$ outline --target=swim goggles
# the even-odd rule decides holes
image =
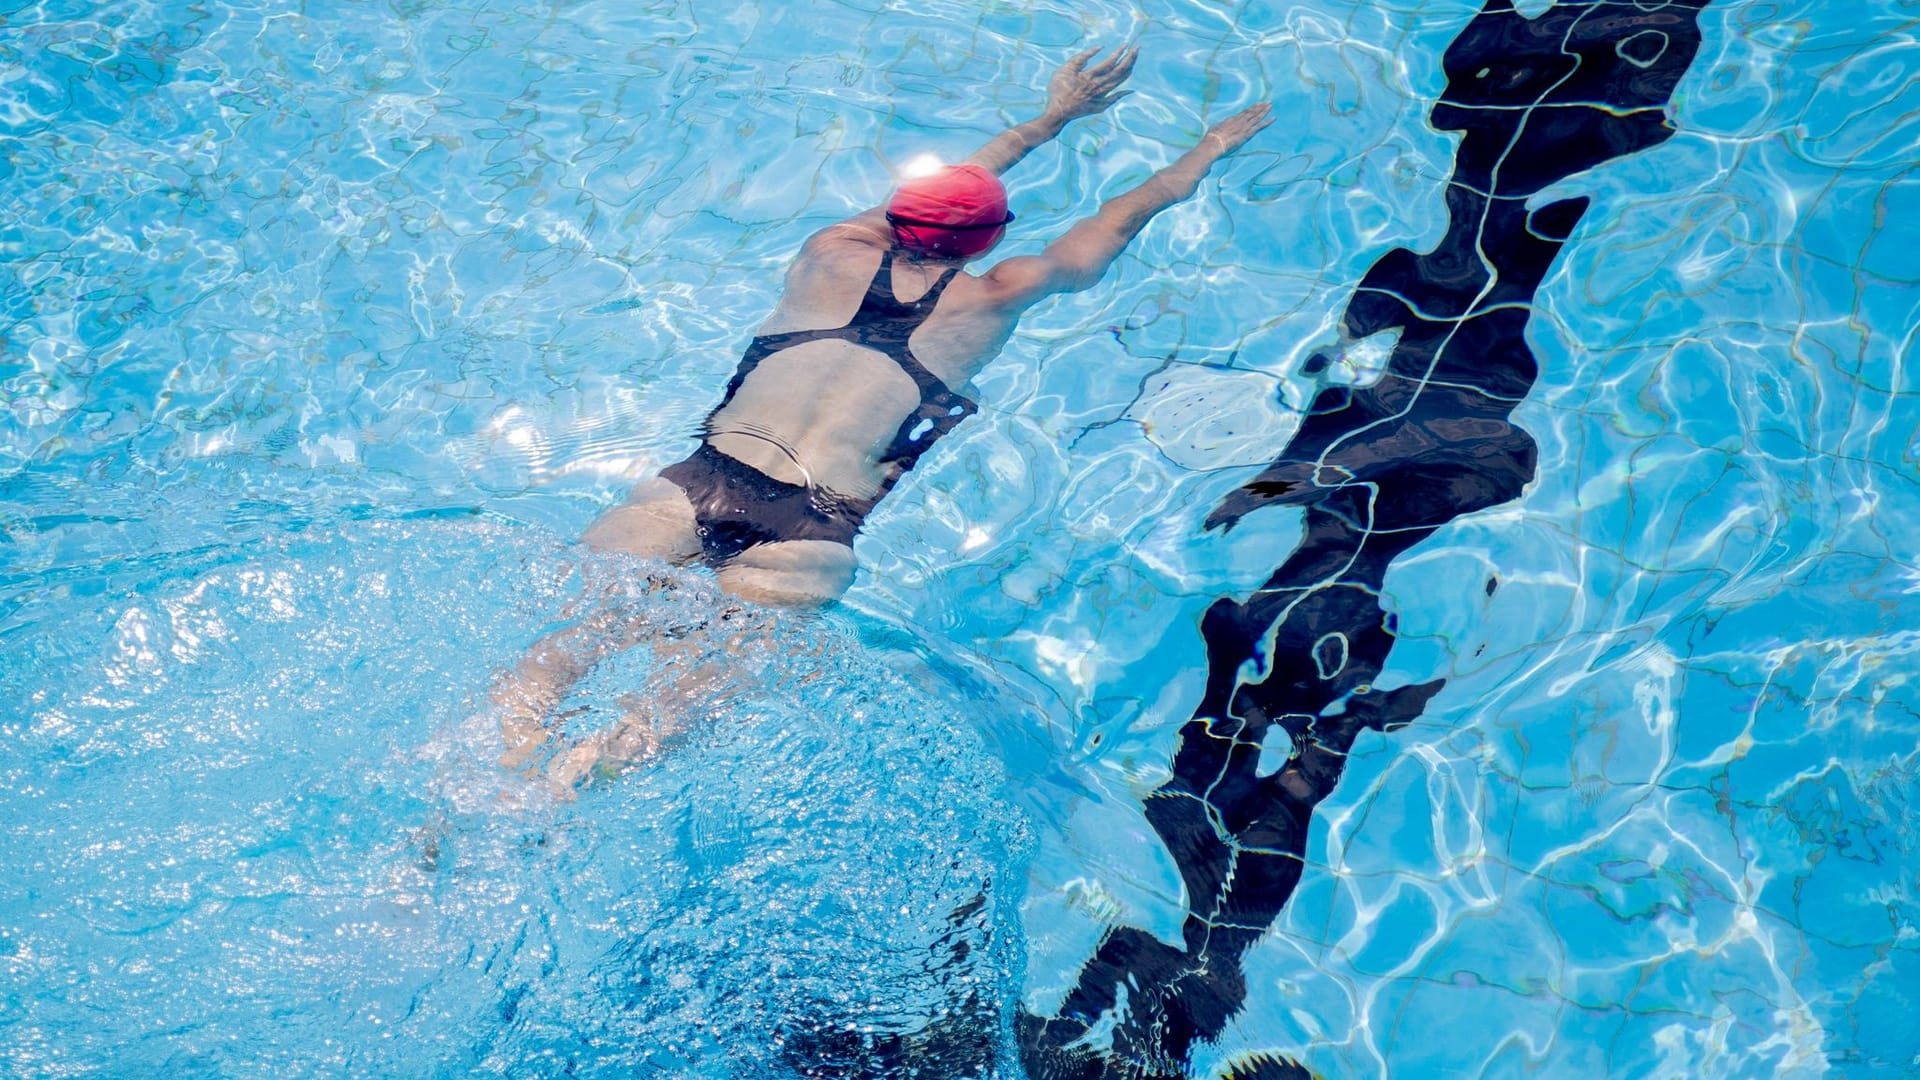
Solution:
[[[885,216],[889,224],[929,228],[951,231],[969,231],[1000,228],[1015,221],[1015,215],[1010,211],[1002,221],[970,224],[958,224],[937,222],[907,217],[886,211]]]

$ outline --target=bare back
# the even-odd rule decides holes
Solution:
[[[711,418],[708,439],[715,448],[776,479],[864,499],[884,488],[893,467],[882,461],[904,420],[920,406],[923,393],[910,373],[884,352],[845,340],[817,340],[788,347],[766,356],[738,387],[730,401]],[[853,320],[884,259],[890,240],[857,220],[825,229],[805,245],[789,270],[780,304],[759,330],[760,335],[843,327]],[[956,392],[997,355],[1010,336],[1022,308],[990,279],[957,273],[907,343],[914,360]],[[958,263],[915,260],[896,250],[891,261],[893,296],[904,303],[918,300]]]

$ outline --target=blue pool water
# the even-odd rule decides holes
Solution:
[[[1180,935],[1181,879],[1141,814],[1202,691],[1201,612],[1257,586],[1298,539],[1298,516],[1270,510],[1225,535],[1200,530],[1207,508],[1272,458],[1322,379],[1363,377],[1378,351],[1356,347],[1310,378],[1355,282],[1385,249],[1435,244],[1454,137],[1428,125],[1445,51],[1477,3],[730,5],[485,2],[0,4],[0,274],[0,929],[0,1072],[24,1076],[786,1076],[841,1043],[1053,1012],[1109,926]],[[1673,98],[1674,139],[1556,186],[1594,200],[1538,294],[1528,333],[1541,375],[1513,416],[1539,443],[1538,475],[1520,500],[1460,519],[1395,562],[1382,591],[1400,631],[1385,682],[1449,681],[1412,727],[1361,739],[1313,827],[1298,893],[1246,962],[1247,1006],[1189,1067],[1212,1077],[1243,1051],[1279,1050],[1327,1076],[1890,1076],[1920,1068],[1920,845],[1905,826],[1920,795],[1916,437],[1916,39],[1909,5],[1717,0],[1702,13],[1703,47]],[[717,675],[672,754],[568,803],[497,768],[484,695],[494,673],[591,589],[633,593],[663,625],[710,626],[724,605],[700,575],[650,591],[644,566],[582,558],[570,539],[636,479],[683,455],[807,233],[885,195],[893,168],[926,151],[954,157],[1039,106],[1045,74],[1084,43],[1142,42],[1134,96],[1013,173],[1014,253],[1027,252],[1194,141],[1208,120],[1265,97],[1283,119],[1145,233],[1098,289],[1043,306],[976,385],[984,405],[871,518],[848,602],[821,619],[787,615],[700,639],[712,658],[637,651],[581,689],[582,728],[694,665]],[[1010,1047],[956,1036],[947,1075],[1019,1075]]]

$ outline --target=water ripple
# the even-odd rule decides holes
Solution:
[[[1105,925],[1178,926],[1176,881],[1144,842],[1137,798],[1164,778],[1171,732],[1199,697],[1197,616],[1209,597],[1246,591],[1298,527],[1282,519],[1196,542],[1201,513],[1288,431],[1318,352],[1338,377],[1364,380],[1369,347],[1331,332],[1351,284],[1381,249],[1435,240],[1450,143],[1421,120],[1443,82],[1438,53],[1478,5],[1465,0],[973,4],[567,5],[470,0],[324,12],[269,3],[37,2],[0,14],[0,648],[10,754],[0,767],[15,807],[67,806],[87,791],[123,800],[118,836],[22,809],[3,838],[14,863],[73,899],[72,928],[114,961],[105,976],[27,926],[22,893],[0,891],[0,962],[44,1000],[105,1001],[135,1019],[180,1013],[185,1049],[149,1039],[97,1058],[181,1075],[235,1066],[201,998],[267,1018],[277,971],[368,987],[352,1016],[265,1021],[245,1066],[270,1073],[418,1063],[342,1046],[329,1024],[413,1032],[456,1072],[566,1060],[593,968],[583,941],[618,922],[686,931],[701,913],[792,945],[806,918],[698,905],[697,867],[742,889],[793,883],[773,861],[728,863],[766,828],[713,801],[689,816],[682,853],[608,871],[596,827],[561,859],[597,929],[517,917],[531,835],[475,840],[473,878],[438,888],[411,871],[393,823],[416,810],[386,752],[419,745],[430,703],[467,696],[545,614],[527,570],[647,471],[682,454],[807,232],[885,194],[888,166],[929,150],[953,157],[1038,104],[1045,72],[1084,43],[1143,42],[1135,96],[1021,166],[1010,252],[1026,253],[1195,139],[1208,119],[1269,96],[1287,116],[1192,202],[1156,221],[1099,289],[1046,305],[977,385],[984,405],[870,520],[850,622],[914,628],[918,649],[1025,714],[987,722],[1043,831],[1024,918],[1029,1003],[1050,1005]],[[1577,182],[1599,195],[1532,315],[1542,379],[1517,417],[1541,442],[1540,479],[1517,506],[1456,522],[1387,578],[1402,637],[1391,676],[1451,681],[1428,721],[1357,748],[1284,925],[1249,956],[1250,1011],[1198,1070],[1277,1044],[1329,1074],[1795,1075],[1904,1069],[1915,1056],[1911,815],[1920,707],[1912,686],[1919,408],[1910,358],[1920,302],[1902,222],[1912,218],[1916,36],[1901,9],[1725,0],[1708,8],[1706,48],[1676,97],[1674,140]],[[415,511],[490,522],[485,531],[410,533],[405,572],[375,554],[287,554],[287,588],[236,571],[256,546]],[[1,1013],[9,1069],[32,1073],[99,1033],[72,1015]],[[381,968],[404,940],[471,981],[414,1001],[412,975]],[[698,1026],[657,999],[589,1022],[609,1037]],[[697,980],[749,955],[685,932],[677,971]],[[340,718],[408,682],[384,735]],[[214,789],[222,813],[165,831],[166,808]],[[828,834],[904,825],[871,799]],[[335,765],[289,794],[290,744]],[[478,986],[516,987],[491,1018],[463,1011]],[[434,616],[485,647],[450,661]],[[860,927],[906,933],[877,910]]]

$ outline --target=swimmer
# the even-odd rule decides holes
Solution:
[[[752,339],[691,455],[635,487],[624,503],[605,512],[581,537],[588,548],[712,568],[722,589],[744,600],[781,607],[818,607],[839,598],[855,576],[854,538],[873,509],[941,438],[977,410],[966,385],[1005,346],[1022,314],[1047,297],[1091,288],[1151,218],[1192,195],[1211,168],[1271,122],[1268,104],[1257,104],[1212,126],[1197,146],[1069,229],[1037,255],[1004,259],[977,276],[964,269],[996,248],[1014,218],[999,176],[1078,118],[1102,113],[1120,98],[1139,52],[1135,47],[1093,63],[1097,49],[1077,54],[1052,76],[1042,114],[996,136],[962,163],[901,184],[886,203],[823,229],[806,240],[790,268],[776,309]],[[546,717],[584,671],[644,630],[565,630],[540,642],[497,689],[510,765],[526,761],[549,737]],[[605,753],[627,755],[650,740],[622,724],[618,747],[578,745],[554,766],[558,780]]]

